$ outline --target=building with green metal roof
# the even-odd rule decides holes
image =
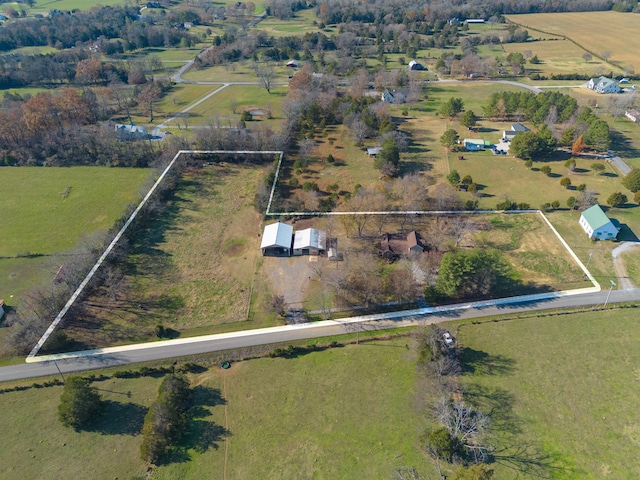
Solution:
[[[589,238],[602,239],[616,239],[619,232],[619,228],[615,226],[613,222],[608,218],[600,206],[596,204],[583,212],[579,221],[580,224],[587,234]]]

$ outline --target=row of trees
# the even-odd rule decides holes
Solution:
[[[145,418],[142,430],[143,439],[140,449],[140,454],[142,459],[152,464],[157,464],[178,441],[186,434],[190,422],[189,409],[191,405],[192,393],[188,380],[183,375],[172,374],[165,377],[159,388],[157,400],[151,406]]]
[[[102,37],[106,39],[119,39],[126,51],[148,47],[163,47],[176,46],[182,43],[187,46],[195,42],[196,38],[185,30],[173,28],[171,19],[160,16],[153,18],[148,15],[143,19],[139,19],[139,9],[134,6],[112,6],[110,7],[95,8],[85,11],[61,12],[38,19],[28,19],[8,23],[0,29],[0,51],[7,51],[22,47],[37,46],[47,46],[59,49],[74,47],[78,44],[95,41]]]
[[[159,147],[150,142],[139,142],[125,143],[118,140],[113,124],[99,121],[118,110],[129,116],[135,104],[153,119],[155,107],[167,85],[155,82],[138,89],[118,87],[110,90],[110,94],[97,96],[91,89],[80,90],[69,88],[60,90],[54,93],[44,92],[28,98],[7,99],[4,109],[0,111],[0,165],[42,165],[57,166],[80,165],[104,165],[146,167],[153,164]],[[172,143],[181,143],[180,139],[173,139],[164,146],[170,151],[173,147]]]

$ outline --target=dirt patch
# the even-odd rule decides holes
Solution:
[[[241,256],[247,249],[246,239],[238,239],[232,243],[225,248],[224,247],[223,254],[224,256],[232,258]]]
[[[309,262],[309,256],[287,257],[264,257],[263,271],[268,278],[274,295],[283,295],[288,308],[300,308],[307,288],[310,280],[313,275],[311,267],[314,263]]]

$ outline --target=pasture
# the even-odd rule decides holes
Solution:
[[[283,87],[279,86],[273,89],[270,95],[259,85],[230,85],[193,108],[185,114],[188,118],[188,122],[193,125],[220,125],[230,127],[235,127],[239,121],[243,110],[258,111],[266,115],[255,115],[253,121],[247,122],[247,128],[254,128],[268,126],[275,130],[279,130],[281,119],[280,105],[284,95]],[[193,94],[198,94],[202,91],[211,92],[221,87],[216,85],[198,85],[199,89],[190,94],[193,100],[200,98]],[[165,101],[164,105],[175,112],[183,109],[184,107],[175,108]],[[178,119],[169,123],[170,127],[183,123],[184,119]],[[267,112],[271,112],[272,118],[268,118]]]
[[[617,478],[639,478],[640,466],[634,459],[640,430],[635,399],[637,388],[640,353],[635,346],[640,339],[636,309],[614,310],[493,322],[473,322],[459,326],[457,333],[463,365],[462,385],[465,391],[465,399],[491,413],[496,450],[496,478],[504,479],[521,478],[528,471],[515,472],[510,467],[515,466],[531,468],[525,478],[537,478],[536,470],[544,472],[543,478],[574,479]]]
[[[227,479],[265,478],[359,478],[392,477],[395,467],[413,467],[431,479],[436,470],[420,455],[419,442],[425,423],[425,413],[416,371],[414,353],[405,347],[410,339],[400,338],[388,341],[381,340],[318,351],[291,358],[263,358],[234,363],[228,372],[217,368],[189,377],[196,390],[195,404],[198,418],[192,421],[190,433],[182,444],[182,452],[147,473],[154,479],[222,478],[225,471]],[[7,480],[79,477],[86,473],[86,464],[90,461],[95,479],[131,478],[145,475],[146,467],[139,458],[140,428],[146,410],[155,398],[161,378],[142,377],[135,379],[112,379],[93,383],[108,402],[107,416],[95,425],[79,432],[61,427],[55,415],[62,386],[0,394],[0,408],[13,413],[0,419],[2,431],[14,440],[0,451],[0,476]],[[225,427],[230,433],[226,439],[220,434],[207,437],[214,424]]]
[[[14,305],[22,292],[40,280],[43,275],[51,275],[48,256],[64,252],[73,247],[83,236],[109,229],[124,212],[127,205],[135,202],[140,198],[141,188],[152,172],[147,169],[122,169],[99,167],[46,168],[42,167],[0,167],[0,178],[3,183],[3,194],[0,200],[0,209],[3,213],[3,240],[0,246],[0,292],[7,303]],[[43,255],[35,258],[16,258],[30,255]],[[69,186],[68,196],[63,196]]]
[[[595,56],[588,62],[581,57],[587,52],[566,38],[557,37],[552,39],[521,43],[503,44],[504,55],[514,52],[521,52],[530,51],[532,55],[537,55],[541,63],[533,64],[528,63],[524,66],[530,74],[537,73],[546,76],[553,74],[568,74],[575,73],[596,76],[607,74],[612,70],[618,75],[622,74],[622,70],[614,65],[608,64]],[[530,32],[534,36],[538,32]]]
[[[36,0],[30,11],[32,13],[48,13],[51,9],[68,10],[80,9],[81,10],[87,10],[93,7],[101,5],[103,6],[122,5],[126,3],[124,0]]]
[[[82,321],[69,323],[64,327],[66,332],[85,346],[101,346],[149,340],[157,323],[176,330],[183,336],[190,336],[275,325],[278,321],[274,315],[265,311],[265,306],[272,298],[267,294],[260,297],[264,303],[257,304],[249,322],[248,318],[252,289],[262,292],[268,289],[263,276],[256,272],[259,250],[260,217],[253,207],[254,194],[265,169],[256,165],[242,166],[224,164],[207,166],[184,173],[175,191],[167,201],[165,210],[148,224],[130,235],[131,252],[123,268],[127,288],[114,297],[105,288],[82,303]]]
[[[640,37],[637,33],[636,15],[611,11],[600,11],[596,12],[580,12],[510,15],[506,18],[531,30],[537,30],[569,38],[586,50],[599,57],[605,52],[610,52],[609,66],[606,71],[615,66],[622,68],[631,67],[638,70],[640,66],[637,52],[640,48]],[[530,31],[531,36],[535,36],[536,32]]]

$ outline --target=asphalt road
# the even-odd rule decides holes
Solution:
[[[471,318],[502,314],[517,314],[540,310],[604,304],[609,294],[609,289],[595,293],[561,297],[553,299],[495,306],[474,306],[470,304],[460,305],[451,310],[438,313],[417,315],[406,312],[397,312],[383,315],[387,319],[381,320],[370,320],[371,316],[339,321],[331,321],[237,332],[215,335],[119,347],[84,353],[78,357],[39,362],[9,366],[0,368],[0,381],[5,381],[38,377],[58,374],[58,367],[62,373],[67,373],[169,358],[275,343],[307,339],[354,332],[359,329],[368,330],[414,326]],[[609,302],[640,301],[640,288],[631,290],[611,291]]]

